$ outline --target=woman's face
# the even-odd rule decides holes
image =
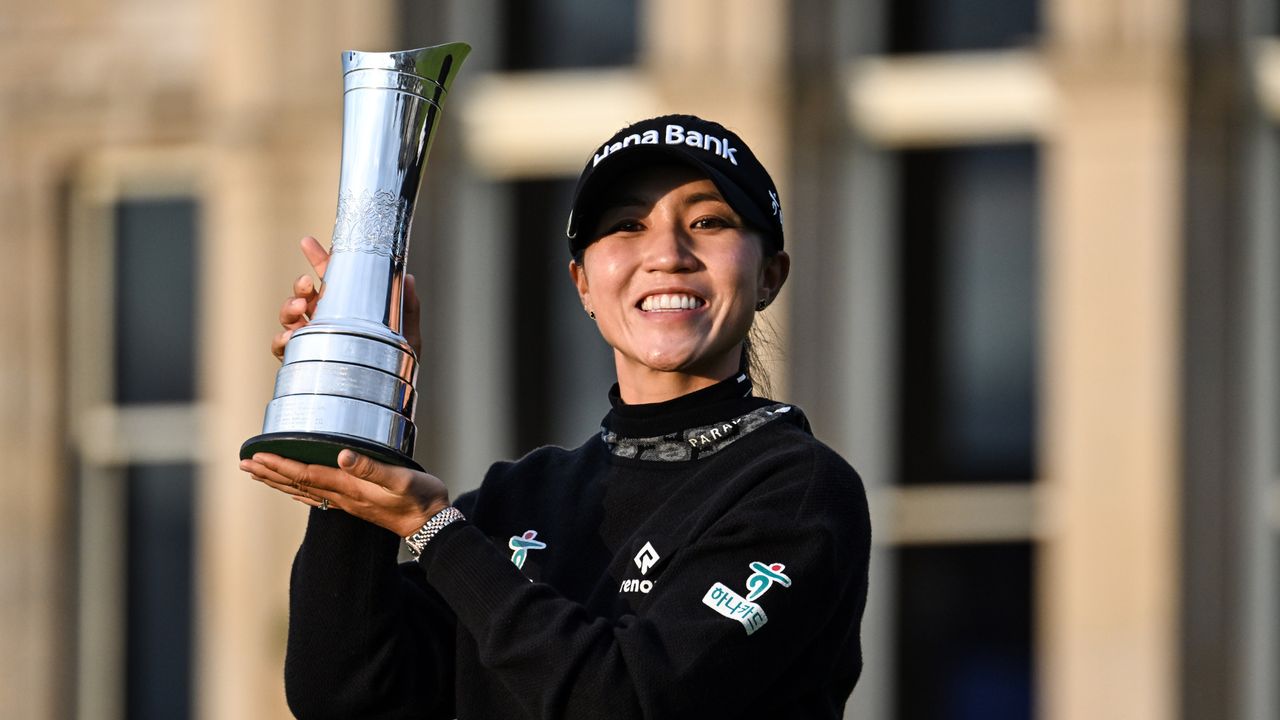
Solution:
[[[633,173],[607,193],[594,235],[597,239],[586,248],[581,265],[570,263],[570,270],[585,308],[594,314],[601,333],[614,350],[620,383],[641,381],[655,372],[683,374],[715,383],[738,370],[742,342],[747,336],[759,301],[771,302],[785,280],[789,262],[784,252],[764,259],[761,241],[724,200],[713,182],[692,168],[681,165],[660,165]]]

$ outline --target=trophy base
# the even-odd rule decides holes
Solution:
[[[258,435],[247,440],[241,447],[239,455],[241,459],[247,459],[257,452],[271,453],[304,463],[338,467],[337,457],[343,448],[351,449],[381,462],[425,472],[424,468],[411,457],[382,445],[348,435],[312,432],[277,432]]]

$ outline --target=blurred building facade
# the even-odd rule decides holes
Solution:
[[[871,599],[863,626],[865,670],[845,716],[872,719],[1280,720],[1280,450],[1280,7],[1262,0],[547,0],[309,2],[65,0],[5,8],[0,34],[0,212],[8,274],[0,289],[0,451],[10,460],[0,490],[0,704],[15,718],[282,718],[288,569],[306,519],[301,508],[252,484],[234,468],[238,444],[258,430],[276,366],[265,347],[291,280],[307,269],[294,243],[303,233],[327,238],[335,206],[341,117],[340,50],[397,49],[464,39],[476,48],[456,83],[423,185],[410,259],[425,305],[418,458],[460,492],[476,485],[488,464],[545,443],[576,444],[596,429],[613,365],[567,282],[563,225],[574,178],[596,143],[626,122],[671,110],[713,116],[747,138],[781,185],[794,276],[774,309],[774,394],[805,407],[819,435],[858,467],[871,493],[875,534]]]

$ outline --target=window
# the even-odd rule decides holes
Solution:
[[[899,576],[896,591],[898,653],[896,699],[898,720],[1015,720],[1032,718],[1032,587],[1034,550],[1029,543],[1010,544],[904,547],[895,552]]]
[[[502,65],[509,70],[539,70],[627,65],[634,62],[637,50],[637,3],[633,0],[623,0],[616,2],[600,2],[593,0],[553,0],[545,2],[530,2],[526,0],[505,0],[504,48],[507,53]]]
[[[123,200],[115,208],[116,261],[115,265],[115,399],[118,404],[127,405],[162,402],[191,402],[195,397],[195,340],[194,325],[195,277],[194,244],[184,235],[195,231],[195,204],[191,199]]]
[[[898,401],[899,482],[923,490],[942,484],[1029,483],[1035,478],[1036,402],[1038,175],[1036,148],[1028,144],[899,150],[897,203],[900,370]],[[896,713],[899,720],[1032,717],[1033,546],[1027,542],[979,544],[910,544],[896,549]]]
[[[896,0],[885,4],[888,14],[890,52],[898,53],[948,52],[1006,48],[1025,46],[1035,41],[1040,29],[1040,3],[1032,0]]]
[[[901,378],[899,451],[902,483],[910,484],[946,482],[1028,481],[1035,476],[1037,267],[1037,162],[1034,147],[1021,145],[904,151],[900,155],[899,221],[900,235]]]
[[[180,186],[156,182],[127,163],[103,163],[73,190],[73,230],[69,255],[73,315],[68,334],[70,399],[76,420],[72,449],[78,473],[78,530],[77,717],[162,719],[190,717],[193,711],[196,476],[199,440],[196,369],[198,273],[198,202]]]
[[[188,463],[134,464],[125,469],[126,519],[126,592],[125,645],[126,706],[128,718],[164,720],[190,717],[192,700],[193,600],[194,466]]]

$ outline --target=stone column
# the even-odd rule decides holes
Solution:
[[[1058,91],[1058,112],[1045,163],[1046,217],[1042,448],[1046,519],[1039,571],[1038,716],[1047,720],[1170,720],[1177,717],[1178,537],[1178,391],[1182,122],[1181,112],[1180,3],[1170,0],[1060,0],[1049,4],[1049,60]]]

